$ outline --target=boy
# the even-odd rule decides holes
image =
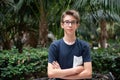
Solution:
[[[71,79],[75,80],[76,79],[88,79],[92,77],[92,66],[90,54],[90,49],[88,43],[79,39],[77,39],[75,33],[77,29],[79,26],[80,19],[79,14],[77,11],[73,10],[68,10],[64,12],[61,17],[61,27],[64,31],[64,35],[62,39],[55,41],[50,45],[48,55],[48,77],[51,78],[56,78],[56,80],[60,80]]]

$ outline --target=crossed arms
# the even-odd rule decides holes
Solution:
[[[73,68],[65,69],[61,69],[59,64],[58,63],[54,61],[53,63],[48,63],[48,77],[51,78],[55,78],[70,79],[85,79],[93,77],[92,76],[92,63],[90,62],[86,62],[85,61],[84,66],[78,66]]]

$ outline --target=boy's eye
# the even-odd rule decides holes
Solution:
[[[69,21],[65,21],[64,23],[71,23]]]
[[[75,21],[69,21],[67,20],[62,23],[69,25],[71,22],[71,25],[73,25],[77,24],[77,21],[73,20]]]

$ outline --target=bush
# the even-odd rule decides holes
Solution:
[[[10,51],[5,50],[0,52],[0,71],[1,73],[0,78],[3,80],[8,80],[6,79],[11,80],[9,79],[16,80],[23,79],[27,80],[27,79],[40,77],[47,76],[46,74],[47,62],[47,49],[36,49],[30,48],[32,49],[24,49],[22,54],[18,53],[16,49],[8,50]]]
[[[16,49],[9,50],[5,50],[0,52],[0,80],[31,80],[39,78],[47,77],[47,67],[48,49],[46,48],[36,49],[32,48],[26,49],[28,48],[24,49],[22,54],[18,53]],[[93,73],[93,79],[96,74],[108,74],[110,71],[115,76],[116,80],[119,80],[120,78],[119,71],[120,73],[120,57],[119,55],[120,51],[119,49],[107,48],[109,49],[104,49],[92,50],[91,54],[92,56]]]
[[[117,80],[120,79],[120,74],[119,76],[120,68],[120,67],[117,66],[120,65],[119,60],[118,62],[118,57],[120,57],[119,54],[120,50],[117,50],[110,48],[107,49],[103,49],[93,50],[92,53],[92,60],[93,70],[94,74],[99,74],[97,73],[104,74],[109,74],[107,73],[112,72],[114,76]],[[120,58],[119,59],[120,61]]]

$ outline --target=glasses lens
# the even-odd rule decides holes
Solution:
[[[65,21],[64,22],[65,25],[69,25],[69,24],[73,25],[77,24],[77,21],[74,20],[72,21],[67,20]]]

